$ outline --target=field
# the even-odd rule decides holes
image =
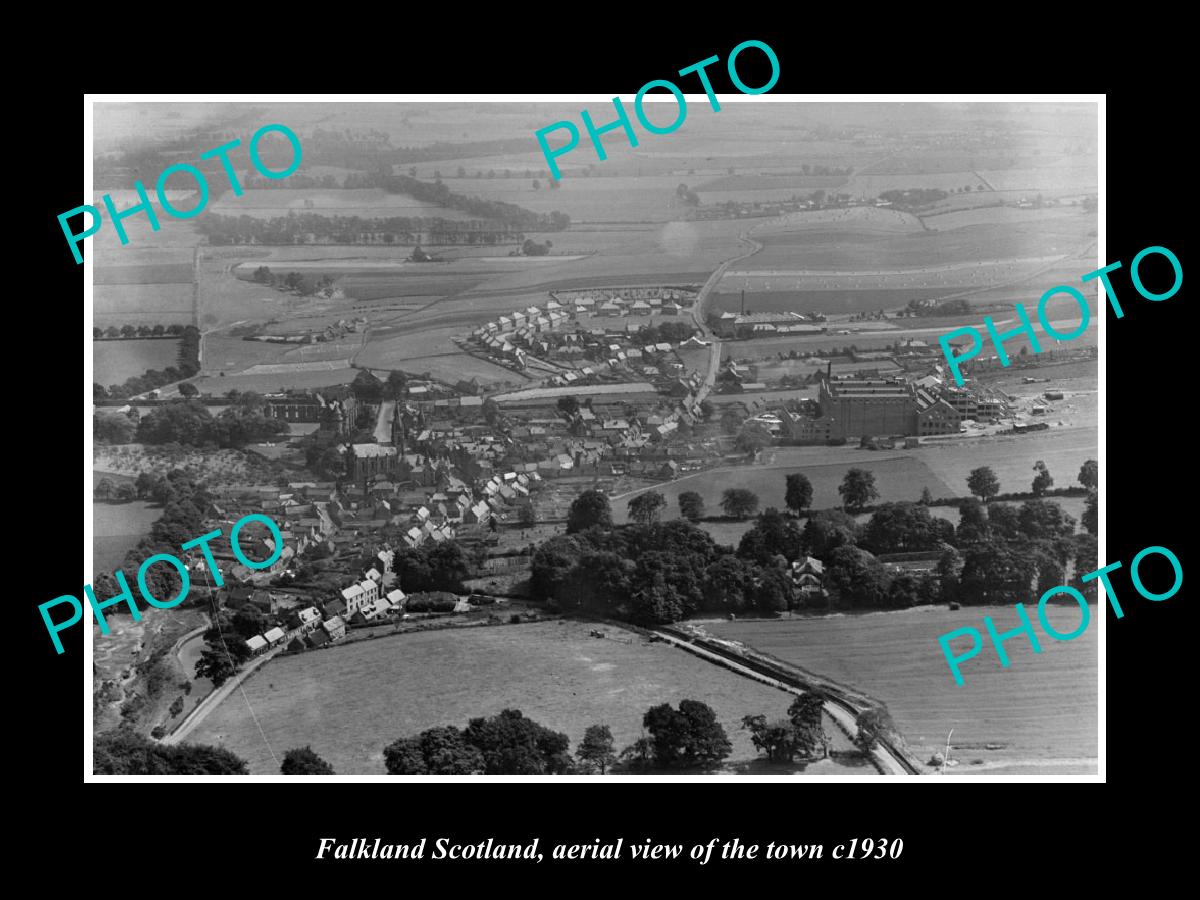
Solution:
[[[123,284],[95,284],[94,289],[93,324],[100,327],[149,324],[192,324],[194,286],[190,283]]]
[[[569,215],[573,223],[619,222],[624,223],[664,222],[684,218],[690,208],[676,196],[675,191],[681,179],[677,177],[644,175],[640,177],[563,178],[560,189],[550,190],[545,176],[540,179],[540,189],[532,189],[532,179],[520,178],[496,179],[451,178],[444,181],[451,191],[516,204],[539,213],[548,213],[556,210]]]
[[[957,612],[942,608],[769,621],[715,622],[706,627],[718,637],[735,640],[863,690],[885,703],[917,758],[923,762],[945,746],[947,733],[953,728],[952,757],[961,761],[947,774],[1042,775],[1054,776],[1096,773],[1097,745],[1098,621],[1105,611],[1092,606],[1090,628],[1077,640],[1061,643],[1041,636],[1042,652],[1036,655],[1025,638],[1014,639],[1005,645],[1012,663],[1003,669],[990,645],[961,667],[965,685],[957,687],[938,643],[938,636],[962,626],[982,628],[982,616],[991,616],[1000,632],[1019,624],[1012,607],[965,607]],[[1071,631],[1080,620],[1077,606],[1050,610],[1050,621],[1061,631]]]
[[[230,192],[225,193],[209,208],[216,214],[228,216],[249,216],[255,218],[286,217],[289,213],[356,216],[363,218],[416,217],[439,218],[449,220],[464,220],[475,218],[469,214],[399,194],[391,194],[380,188],[366,189],[285,189],[262,190],[248,189],[239,197]]]
[[[883,500],[917,500],[924,485],[936,496],[953,496],[958,493],[942,480],[931,467],[915,454],[887,456],[881,454],[835,448],[782,448],[774,452],[774,462],[763,465],[712,470],[681,478],[655,488],[667,497],[669,518],[677,514],[679,493],[694,491],[703,497],[708,515],[721,515],[719,504],[723,490],[730,488],[747,488],[758,495],[761,509],[772,507],[784,510],[785,476],[790,473],[803,472],[813,484],[813,508],[838,507],[842,502],[837,490],[847,470],[854,467],[867,469],[875,475],[877,487]],[[627,515],[626,505],[632,494],[613,499],[614,520],[624,522]],[[828,462],[831,456],[838,458],[837,462]]]
[[[105,385],[119,384],[134,376],[140,376],[150,369],[161,370],[178,365],[180,341],[172,339],[137,339],[133,340],[109,340],[93,341],[93,381]]]
[[[110,572],[121,563],[126,553],[134,547],[142,537],[148,535],[151,526],[162,514],[162,508],[145,501],[133,501],[126,503],[94,503],[92,507],[93,515],[93,573]],[[94,483],[105,477],[114,483],[125,480],[108,472],[97,471],[94,475]]]
[[[782,715],[790,701],[788,694],[750,680],[663,644],[650,644],[626,631],[605,626],[606,640],[591,639],[586,623],[560,621],[516,626],[484,627],[387,636],[334,649],[273,660],[245,683],[246,700],[231,695],[188,738],[193,742],[223,745],[248,761],[251,773],[275,772],[273,761],[246,707],[250,703],[277,757],[291,747],[309,745],[341,774],[384,774],[382,749],[393,740],[442,724],[465,725],[470,718],[516,708],[547,727],[567,733],[574,749],[589,724],[609,724],[619,749],[641,736],[641,716],[651,705],[689,698],[703,700],[715,709],[735,748],[726,765],[735,770],[752,765],[756,753],[739,723],[746,714]],[[875,774],[873,769],[828,760],[809,767],[808,774]],[[846,749],[846,739],[827,722],[836,749]]]
[[[974,172],[968,171],[956,171],[931,174],[856,174],[836,191],[856,197],[864,196],[869,199],[877,198],[882,192],[893,190],[924,189],[939,189],[947,191],[968,187],[971,192],[980,192],[977,188],[987,189],[986,181]]]
[[[712,295],[712,310],[740,310],[744,290],[746,311],[812,310],[832,313],[894,308],[914,299],[931,299],[968,294],[975,296],[1009,286],[1042,285],[1047,271],[1056,270],[1094,243],[1095,219],[1075,209],[1029,210],[980,209],[931,217],[925,231],[917,218],[888,210],[858,208],[789,215],[752,233],[762,249],[730,267]]]

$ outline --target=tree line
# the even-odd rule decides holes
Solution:
[[[634,773],[704,771],[715,768],[732,753],[732,742],[712,707],[701,701],[683,698],[675,707],[666,702],[649,708],[642,717],[643,736],[618,752],[609,725],[591,724],[572,755],[568,735],[549,729],[515,709],[506,709],[495,716],[471,718],[465,727],[440,725],[394,741],[383,750],[385,768],[390,775],[603,775],[615,771]],[[246,763],[230,751],[203,745],[183,744],[167,746],[149,741],[127,728],[96,737],[93,769],[98,774],[248,774]],[[815,762],[830,756],[830,738],[823,723],[825,696],[817,691],[798,696],[788,708],[786,718],[770,721],[762,714],[744,716],[741,724],[750,734],[753,745],[773,763]],[[287,751],[279,768],[283,775],[335,775],[332,766],[307,746]],[[880,734],[891,725],[885,707],[866,709],[858,716],[855,743],[864,755],[876,746]]]
[[[214,417],[202,401],[194,399],[177,399],[161,404],[142,417],[135,408],[126,413],[95,413],[93,419],[94,438],[101,443],[124,444],[132,441],[152,445],[173,444],[210,449],[237,449],[290,432],[286,422],[264,415],[259,395],[248,393]]]

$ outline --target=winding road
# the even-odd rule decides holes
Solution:
[[[741,234],[738,239],[751,248],[747,252],[723,262],[709,277],[701,288],[692,306],[691,313],[695,325],[701,332],[706,340],[711,341],[709,363],[704,385],[697,391],[696,402],[698,403],[705,399],[714,386],[722,356],[723,344],[715,335],[710,332],[705,323],[705,305],[712,291],[721,280],[729,266],[753,255],[762,249],[762,245],[750,238],[745,234]]]

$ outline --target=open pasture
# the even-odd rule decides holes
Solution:
[[[172,339],[135,339],[131,340],[109,340],[93,341],[93,381],[105,385],[119,384],[132,377],[140,376],[150,369],[161,370],[178,365],[180,341]]]
[[[557,622],[387,635],[324,651],[279,658],[268,663],[245,682],[246,701],[236,694],[227,699],[191,734],[191,741],[224,746],[248,761],[251,773],[266,774],[277,771],[262,736],[277,750],[309,744],[341,774],[384,774],[383,749],[394,740],[440,725],[465,726],[469,719],[515,708],[546,727],[568,734],[573,751],[590,724],[608,724],[618,750],[640,737],[642,716],[651,705],[698,698],[714,708],[735,749],[724,766],[729,770],[751,764],[757,756],[740,718],[758,712],[782,717],[792,696],[663,644],[654,644],[616,627],[599,626],[606,639],[589,638],[589,623]],[[807,774],[876,774],[874,769],[827,760],[807,768]],[[827,722],[836,749],[847,749],[845,737]],[[262,734],[247,710],[247,702],[254,709]]]

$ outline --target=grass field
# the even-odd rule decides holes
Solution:
[[[1036,655],[1025,638],[1006,643],[1011,667],[1003,669],[990,645],[961,667],[965,685],[957,687],[938,643],[938,636],[962,626],[982,628],[982,617],[989,614],[1000,632],[1019,624],[1013,607],[966,607],[955,612],[942,608],[770,621],[718,622],[706,626],[715,636],[735,640],[858,688],[885,702],[915,755],[923,762],[945,746],[947,732],[954,729],[952,757],[962,761],[947,774],[1064,775],[1095,773],[1097,752],[1098,619],[1104,612],[1092,606],[1090,628],[1077,640],[1063,643],[1041,636],[1042,652]],[[1077,606],[1050,610],[1050,621],[1061,631],[1071,631],[1080,620]],[[1001,749],[986,750],[988,743]]]
[[[232,694],[188,738],[193,742],[223,745],[248,761],[251,773],[267,774],[277,770],[246,706],[250,703],[276,756],[295,746],[309,745],[341,774],[383,774],[382,749],[393,740],[442,724],[464,726],[470,718],[516,708],[543,725],[568,734],[573,750],[589,724],[609,724],[618,750],[641,736],[641,717],[651,705],[691,698],[711,704],[735,748],[726,766],[735,769],[752,764],[757,754],[739,723],[744,714],[783,715],[791,695],[737,675],[664,644],[650,644],[626,631],[605,626],[606,640],[590,638],[588,623],[560,622],[488,627],[386,636],[326,651],[273,660],[245,683],[246,700]],[[873,769],[827,761],[808,767],[808,774],[875,774]],[[836,750],[848,747],[844,737],[827,722]]]
[[[784,509],[785,478],[788,473],[803,472],[813,484],[813,508],[826,508],[841,505],[841,499],[837,489],[848,470],[854,467],[867,469],[875,475],[877,487],[883,500],[917,500],[924,485],[936,496],[953,496],[956,492],[916,455],[883,457],[863,450],[857,459],[836,453],[846,461],[823,462],[819,451],[838,448],[787,448],[774,453],[775,463],[709,471],[656,487],[667,499],[668,516],[677,515],[679,493],[692,490],[700,494],[709,515],[720,515],[719,503],[724,490],[730,488],[747,488],[759,496],[760,510],[770,507]],[[626,521],[628,496],[613,501],[614,520]],[[814,450],[819,452],[803,454],[813,462],[799,465],[786,462],[789,457],[796,459],[798,451]]]
[[[193,310],[193,287],[192,283],[114,284],[96,284],[93,289],[93,324],[100,327],[146,324],[192,324]]]
[[[171,339],[146,339],[142,340],[109,340],[93,341],[93,381],[106,386],[121,383],[131,377],[140,376],[150,369],[161,370],[178,365],[180,341]]]
[[[145,501],[132,501],[118,504],[98,502],[93,504],[93,568],[95,573],[111,572],[120,564],[126,553],[134,547],[140,539],[148,534],[151,526],[162,514],[162,508]],[[107,472],[97,471],[94,475],[94,483],[106,477],[115,483],[126,480]]]

